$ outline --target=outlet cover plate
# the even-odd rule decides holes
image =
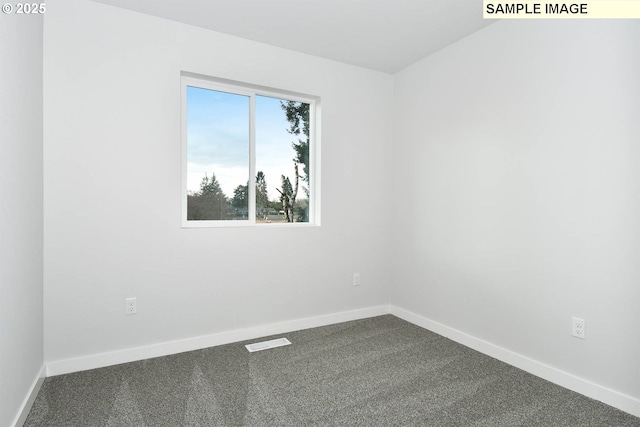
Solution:
[[[137,310],[136,302],[136,298],[134,297],[132,298],[126,298],[125,303],[125,314],[127,315],[131,315],[136,314]]]
[[[577,338],[584,339],[586,338],[585,321],[584,319],[573,317],[572,320],[572,336]]]

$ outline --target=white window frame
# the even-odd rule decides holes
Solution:
[[[320,98],[316,96],[303,94],[230,80],[191,73],[181,72],[181,216],[182,228],[243,227],[251,226],[266,227],[304,227],[320,225]],[[249,207],[247,220],[187,220],[187,174],[188,170],[187,161],[187,86],[196,87],[246,96],[250,97],[249,162],[249,183],[248,187]],[[263,96],[310,104],[309,111],[309,222],[278,223],[268,224],[256,223],[255,178],[256,174],[255,139],[255,96]]]

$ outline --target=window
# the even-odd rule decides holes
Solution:
[[[223,80],[182,74],[182,227],[200,227],[275,224],[319,224],[318,118],[319,98]]]

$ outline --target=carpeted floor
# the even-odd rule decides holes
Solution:
[[[83,372],[47,378],[24,426],[110,426],[172,426],[545,426],[640,426],[640,419],[596,401],[557,386],[390,315],[279,335],[265,339],[287,337],[293,345],[252,353],[246,351],[244,342]]]

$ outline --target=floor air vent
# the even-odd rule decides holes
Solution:
[[[256,343],[245,345],[245,346],[249,352],[254,352],[262,350],[270,349],[283,346],[289,345],[292,343],[288,339],[284,338],[277,339]]]

